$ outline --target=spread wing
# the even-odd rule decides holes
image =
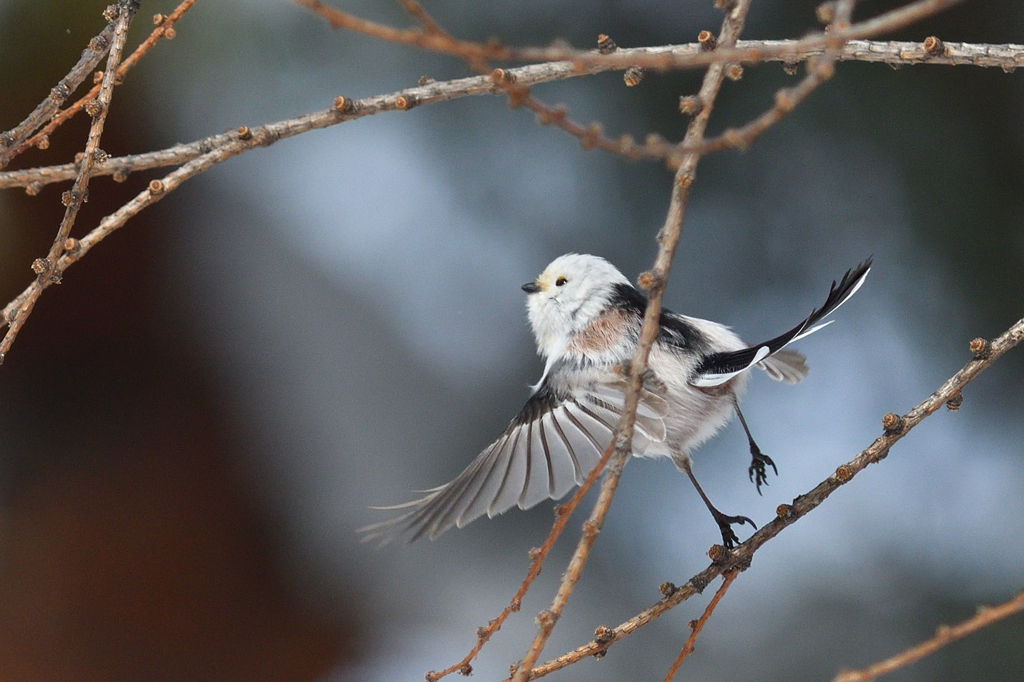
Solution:
[[[580,391],[560,390],[547,379],[539,386],[504,432],[450,483],[427,491],[424,497],[404,504],[380,508],[402,512],[394,518],[359,529],[364,541],[378,540],[385,544],[398,535],[410,533],[410,541],[425,535],[432,540],[453,526],[461,527],[486,513],[490,518],[515,506],[527,509],[546,499],[558,499],[585,480],[611,441],[612,435],[619,422],[624,400],[625,382],[614,374]],[[658,395],[644,388],[638,410],[633,446],[635,452],[659,448],[665,439],[664,418],[668,411],[668,403]]]
[[[799,371],[787,372],[794,364],[801,363],[799,359],[783,354],[776,362],[772,356],[790,343],[817,331],[832,322],[820,322],[845,302],[861,287],[871,267],[873,259],[869,259],[847,272],[837,284],[834,280],[825,303],[794,328],[779,336],[758,345],[732,352],[716,353],[707,356],[695,371],[691,384],[704,387],[719,385],[756,364],[761,363],[773,378],[783,378],[789,381],[798,379]]]

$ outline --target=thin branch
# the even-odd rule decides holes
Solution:
[[[116,7],[118,13],[108,54],[107,68],[91,114],[93,118],[83,156],[73,188],[62,196],[66,211],[56,236],[46,257],[35,261],[32,266],[37,276],[18,307],[5,317],[9,324],[7,332],[0,342],[0,364],[2,362],[45,288],[60,281],[62,272],[58,266],[59,259],[67,249],[67,241],[78,214],[87,197],[88,185],[112,97],[116,71],[127,37],[128,28],[138,8],[136,0],[121,0]]]
[[[674,165],[675,158],[681,153],[698,151],[703,154],[727,148],[747,148],[761,135],[792,111],[815,90],[834,75],[835,64],[844,47],[843,43],[830,43],[819,57],[808,59],[807,66],[808,73],[796,87],[784,88],[775,93],[774,106],[740,129],[728,129],[719,137],[701,141],[695,149],[687,149],[684,145],[677,149],[669,160],[670,165]],[[831,26],[834,32],[849,27],[854,6],[857,0],[839,0],[834,7],[835,16]],[[694,107],[703,107],[703,102],[699,97],[690,105]],[[738,65],[729,68],[739,69]]]
[[[928,40],[920,42],[852,40],[848,42],[839,57],[839,61],[881,62],[895,66],[918,65],[924,64],[958,66],[995,67],[1010,73],[1018,67],[1024,67],[1024,44],[979,44],[959,42],[943,42],[935,48],[929,49],[931,44]],[[806,51],[805,58],[813,51]],[[768,44],[775,41],[764,41]]]
[[[353,102],[344,98],[337,98],[335,109],[306,115],[264,126],[260,136],[250,136],[251,144],[239,146],[235,135],[225,134],[155,152],[112,159],[93,166],[91,175],[112,174],[118,179],[124,179],[130,171],[188,162],[224,145],[227,153],[216,156],[225,159],[254,146],[367,115],[475,94],[504,92],[508,89],[495,83],[495,78],[477,77],[432,84]],[[625,137],[615,142],[608,142],[593,125],[573,131],[569,124],[566,129],[579,134],[584,143],[616,151],[630,158],[657,158],[665,156],[665,144],[656,138],[650,139],[641,148]],[[43,184],[75,178],[81,168],[73,164],[0,174],[0,187],[23,186],[31,193],[37,193]],[[1024,51],[1012,46],[1000,50],[990,46],[971,46],[963,51],[965,60],[954,63],[998,64],[1008,69],[1020,62],[1024,64]],[[576,63],[563,62],[523,67],[510,72],[517,82],[540,82],[580,75]],[[797,46],[813,46],[808,40],[800,41],[778,41],[775,49],[766,43],[736,55],[738,59],[771,58],[798,59]],[[899,55],[872,45],[847,45],[840,57],[844,58],[855,47],[854,53],[882,60],[903,59],[924,60],[923,54],[934,54],[921,48],[899,48]],[[866,23],[871,30],[892,27],[896,20],[942,9],[944,2],[919,2],[897,11],[896,18],[885,14]],[[616,54],[627,55],[629,64],[635,63],[647,54],[670,48],[656,48],[652,50],[621,50]],[[12,305],[28,301],[20,298],[4,308],[8,315],[0,323],[0,328],[15,318]],[[743,134],[731,134],[728,143],[742,145],[749,143]],[[735,54],[735,49],[725,48],[714,51],[718,59]],[[956,45],[944,45],[943,56],[952,59],[955,55]],[[608,64],[598,64],[591,68],[591,73],[616,67]],[[540,115],[549,115],[553,111],[538,104]],[[434,32],[434,38],[450,40],[447,34]],[[184,3],[176,10],[177,16],[191,5]],[[850,33],[853,29],[838,29],[833,35]],[[937,63],[944,57],[926,57]],[[475,58],[475,53],[466,55],[467,60]],[[763,128],[755,124],[756,134]]]
[[[536,62],[567,60],[582,68],[599,64],[621,69],[636,66],[658,70],[698,68],[715,63],[752,63],[776,60],[787,62],[799,59],[797,55],[808,51],[820,53],[829,47],[855,40],[863,40],[901,29],[963,2],[965,0],[918,0],[905,6],[876,16],[845,28],[837,28],[826,33],[817,33],[795,41],[777,41],[774,46],[764,42],[748,46],[738,43],[734,46],[709,52],[698,46],[691,52],[677,52],[660,48],[649,48],[645,54],[631,55],[624,51],[603,55],[596,51],[568,50],[554,47],[510,49],[506,52],[507,57],[492,57],[496,59]]]
[[[109,173],[121,181],[133,170],[188,162],[205,156],[215,149],[223,150],[214,157],[222,161],[259,144],[269,144],[278,139],[375,113],[396,109],[405,110],[417,105],[485,92],[507,92],[514,103],[514,94],[502,78],[494,78],[501,73],[521,87],[531,78],[536,82],[581,75],[579,60],[569,63],[543,64],[470,79],[427,85],[353,103],[345,98],[337,98],[334,109],[307,115],[264,126],[260,135],[252,135],[245,126],[240,127],[237,136],[226,134],[152,153],[119,158],[96,164],[96,145],[87,155],[83,163],[0,174],[0,187],[24,185],[30,194],[38,193],[43,184],[77,177],[76,185],[67,196],[71,204],[51,254],[32,265],[40,276],[27,292],[5,307],[5,316],[0,325],[9,324],[8,333],[0,344],[0,363],[42,291],[60,275],[54,268],[55,255],[60,253],[58,245],[67,239],[90,176]],[[642,147],[626,136],[614,142],[604,137],[596,124],[584,127],[569,121],[559,110],[548,107],[527,94],[524,101],[544,120],[551,121],[580,138],[584,146],[595,146],[631,158],[664,158],[670,153],[672,167],[682,164],[682,152],[699,153],[727,146],[745,146],[770,126],[827,76],[824,69],[814,69],[801,86],[791,92],[781,92],[774,108],[740,131],[731,131],[697,149],[685,144],[673,154],[665,142],[651,136]],[[926,0],[863,23],[873,30],[892,26],[906,17],[939,10],[946,4],[939,0]],[[455,42],[414,0],[399,0],[425,27],[429,41],[422,44],[431,49],[435,41],[451,45]],[[193,3],[185,0],[133,56],[138,59]],[[484,67],[482,55],[492,48],[456,51],[472,66]],[[629,54],[629,64],[639,63],[643,53],[653,54],[650,50],[622,50],[619,55]],[[837,35],[846,30],[841,27],[833,31],[826,45],[830,51],[838,48]],[[724,48],[716,51],[719,67],[723,63],[720,58],[731,54],[728,44],[720,41]],[[589,70],[593,73],[615,66],[598,63]],[[808,40],[791,42],[790,48],[798,44],[809,45]],[[110,65],[104,76],[105,83],[114,65]],[[251,140],[249,145],[238,145],[239,140]],[[690,60],[699,63],[699,52]],[[41,140],[49,128],[34,139]],[[771,54],[771,49],[763,49],[763,54]],[[94,101],[86,97],[80,103]],[[89,138],[98,143],[98,135]],[[118,68],[118,77],[125,72]]]
[[[435,82],[390,93],[356,100],[343,97],[336,98],[334,107],[263,125],[261,129],[271,141],[287,138],[313,130],[326,128],[341,123],[389,111],[406,111],[414,107],[481,94],[503,95],[506,91],[496,84],[491,76],[476,76],[447,81]],[[222,147],[236,147],[239,135],[232,131],[148,153],[112,158],[95,166],[93,175],[126,175],[131,172],[175,165],[197,158]],[[0,189],[12,187],[40,188],[44,185],[73,179],[78,169],[73,163],[24,170],[0,172]],[[542,82],[571,77],[567,64],[541,64],[523,67],[514,70],[517,79],[527,82]],[[249,148],[267,143],[253,141]]]
[[[690,68],[717,63],[747,63],[778,59],[790,64],[809,58],[808,52],[826,57],[813,67],[799,86],[777,92],[774,106],[745,127],[727,130],[719,137],[701,142],[703,147],[686,150],[706,153],[727,148],[745,148],[793,109],[835,72],[831,64],[846,57],[841,46],[849,41],[899,29],[957,4],[963,0],[920,0],[852,26],[847,16],[832,23],[830,31],[797,41],[769,41],[726,50],[707,50],[699,44],[667,49],[659,48],[620,51],[613,53],[545,48],[506,48],[496,43],[481,44],[456,40],[442,30],[414,0],[399,0],[424,27],[425,31],[413,29],[402,30],[362,19],[314,0],[295,0],[324,18],[336,28],[343,28],[384,40],[416,46],[426,50],[457,56],[478,68],[486,60],[550,61],[569,60],[577,73],[596,73],[614,62],[616,68],[643,67],[659,69]],[[651,137],[642,145],[637,145],[628,134],[615,139],[605,137],[599,124],[580,125],[567,118],[563,108],[551,108],[531,97],[526,86],[502,70],[512,106],[524,105],[534,111],[542,124],[551,123],[579,138],[585,148],[597,148],[631,159],[668,159],[671,168],[677,167],[679,158],[670,158],[670,148],[657,137]],[[937,39],[929,38],[945,49],[937,50],[922,44],[911,44],[897,56],[865,53],[869,60],[904,61],[915,63],[956,63],[950,51]],[[1024,50],[1015,50],[1000,50],[1000,65],[1007,70],[1024,64]],[[976,63],[983,54],[973,53],[963,63]]]
[[[996,607],[980,607],[975,616],[955,626],[940,626],[937,630],[935,636],[888,659],[881,661],[861,670],[847,670],[834,677],[833,682],[869,682],[882,675],[887,674],[911,664],[953,642],[984,627],[991,625],[1009,616],[1024,610],[1024,591]]]
[[[779,505],[777,516],[734,550],[726,550],[719,545],[712,546],[713,563],[679,587],[669,585],[663,586],[664,597],[647,609],[607,632],[601,639],[592,641],[534,668],[531,680],[561,669],[583,658],[603,654],[611,644],[631,634],[694,595],[701,593],[712,580],[731,569],[745,570],[760,547],[825,501],[837,489],[851,480],[866,467],[887,457],[891,448],[920,422],[951,401],[962,400],[962,389],[1006,352],[1024,341],[1024,317],[991,342],[976,338],[970,345],[974,357],[930,396],[901,417],[890,413],[883,418],[884,433],[869,446],[810,491],[794,499],[792,504]]]
[[[537,63],[569,60],[578,69],[588,73],[637,66],[659,70],[705,67],[713,63],[749,63],[773,60],[784,61],[800,61],[799,54],[808,51],[821,52],[829,46],[856,40],[862,40],[901,29],[964,1],[962,0],[920,0],[850,26],[792,41],[773,41],[774,46],[762,41],[754,41],[754,45],[737,44],[729,49],[706,52],[697,44],[669,48],[640,48],[636,50],[621,50],[611,54],[555,47],[533,48],[510,48],[493,41],[484,44],[455,40],[447,36],[416,29],[399,29],[363,19],[325,4],[319,0],[294,0],[328,21],[335,28],[342,28],[390,42],[408,45],[466,60],[477,59],[504,62],[512,61]]]
[[[345,117],[338,117],[335,111],[327,110],[267,124],[266,129],[279,129],[281,138],[400,108],[394,104],[400,96],[418,106],[470,96],[504,94],[507,90],[496,84],[493,76],[478,76],[434,83],[358,100],[346,100],[351,110]],[[932,64],[998,67],[1008,71],[1024,66],[1024,45],[992,45],[944,42],[944,54],[930,56],[923,43],[852,41],[844,46],[838,57],[838,61],[861,61],[894,64]],[[177,165],[202,156],[216,147],[234,141],[234,133],[225,133],[151,152],[112,158],[95,165],[93,175],[114,175],[121,179],[130,172]],[[595,126],[569,123],[565,129],[580,138],[587,147],[596,147],[632,160],[665,158],[673,147],[659,137],[651,135],[643,144],[637,144],[628,135],[615,139],[603,137]],[[585,72],[578,71],[571,62],[555,62],[501,70],[514,82],[525,86],[594,74],[623,67],[595,67]],[[77,171],[75,163],[0,172],[0,188],[24,187],[36,192],[45,185],[74,179]],[[703,152],[734,146],[750,145],[747,139],[736,140],[737,132],[727,132],[719,137],[707,140]],[[781,57],[779,50],[773,49],[774,56],[764,57],[768,60],[796,63],[824,54],[823,48],[792,53],[791,57]],[[698,52],[700,45],[690,45],[627,49],[621,49],[620,53],[634,55],[650,54],[652,50]],[[536,109],[541,124],[557,123],[567,116],[563,107]],[[795,45],[798,41],[739,41],[748,50]],[[783,91],[783,96],[795,97],[800,94]]]
[[[512,613],[520,610],[522,600],[534,580],[540,573],[544,562],[575,510],[601,474],[614,450],[611,443],[584,482],[569,501],[555,508],[556,520],[543,545],[539,548],[532,549],[530,553],[533,560],[527,575],[509,604],[501,613],[486,626],[478,629],[478,641],[471,651],[459,662],[441,671],[427,673],[425,677],[428,682],[436,682],[447,675],[457,672],[467,675],[472,672],[471,663],[494,633],[500,629],[504,622]]]
[[[234,150],[220,149],[187,163],[161,179],[151,181],[145,190],[113,213],[106,217],[71,249],[61,259],[58,265],[62,270],[77,262],[90,250],[111,233],[121,227],[130,219],[147,207],[159,201],[186,181],[236,154]]]
[[[319,0],[294,0],[325,20],[334,28],[338,29],[342,28],[388,42],[415,46],[427,50],[457,57],[467,62],[493,60],[508,61],[507,51],[496,44],[486,45],[469,41],[457,41],[443,31],[430,18],[423,29],[401,29],[363,19],[325,4]],[[422,16],[428,16],[420,7],[420,14],[415,9],[409,12],[423,24]],[[409,3],[398,0],[409,10]]]
[[[725,571],[723,583],[716,592],[700,618],[690,623],[692,631],[674,662],[667,673],[664,682],[671,682],[682,663],[694,650],[696,641],[701,631],[732,583],[739,574],[738,570]]]
[[[173,27],[185,12],[189,10],[196,0],[184,0],[177,8],[168,15],[155,15],[154,20],[159,19],[159,23],[150,34],[117,69],[116,83],[120,84],[130,69],[162,38],[172,39],[175,34]],[[58,127],[72,118],[88,105],[98,94],[100,86],[99,82],[94,87],[71,106],[59,112],[49,121],[45,127],[30,138],[22,149],[16,153],[33,146],[46,145],[49,137]]]
[[[270,145],[283,137],[290,137],[315,128],[323,128],[343,120],[361,117],[360,111],[344,113],[353,103],[340,101],[336,108],[291,119],[252,130],[244,126],[233,132],[188,145],[190,155],[196,151],[203,152],[163,180],[157,180],[150,183],[151,188],[175,179],[185,180],[207,170],[215,165],[254,147]],[[11,327],[0,348],[0,353],[6,353],[17,331],[42,291],[53,283],[52,278],[40,276],[20,295],[4,307],[0,328],[7,324]],[[78,244],[80,251],[72,255],[67,253],[58,260],[48,256],[48,264],[36,261],[40,268],[54,267],[53,272],[63,272],[63,264],[75,262],[96,242],[102,239],[124,222],[115,221],[110,229],[102,229],[104,222]],[[408,100],[400,96],[383,96],[364,100],[369,106],[382,110],[408,108]],[[118,211],[110,217],[123,216],[125,220],[136,213],[132,208],[137,199],[122,207],[126,212]],[[68,252],[66,234],[61,247]],[[95,167],[91,167],[90,175],[95,175]],[[178,185],[176,180],[171,189]],[[0,354],[1,364],[4,356]]]
[[[398,3],[414,18],[418,21],[427,33],[450,38],[450,36],[416,0],[397,0]]]
[[[88,43],[79,60],[67,75],[59,81],[46,97],[20,125],[0,135],[0,168],[4,168],[12,158],[29,145],[28,137],[54,115],[59,107],[79,86],[100,61],[108,52],[114,35],[116,20],[108,20],[106,27]]]
[[[94,247],[107,236],[121,227],[145,208],[155,203],[189,179],[205,171],[229,157],[238,154],[237,150],[223,148],[211,152],[180,167],[160,180],[154,180],[149,183],[146,189],[113,213],[103,218],[97,226],[81,239],[69,239],[65,241],[65,250],[57,262],[57,268],[61,273],[80,260]],[[3,317],[0,324],[6,323],[15,317],[19,310],[32,295],[38,279],[3,309]],[[49,285],[44,282],[43,289]]]
[[[642,144],[638,144],[631,135],[625,134],[616,139],[603,135],[603,126],[596,121],[585,125],[576,122],[567,117],[567,108],[562,105],[551,107],[546,105],[536,98],[531,96],[524,100],[523,105],[537,114],[537,122],[541,125],[553,125],[579,139],[583,149],[596,149],[631,160],[665,160],[676,147],[656,133],[648,135]]]
[[[771,62],[795,64],[824,53],[831,41],[823,37],[811,37],[800,39],[745,40],[737,42],[735,48],[706,51],[699,42],[651,47],[620,48],[608,56],[595,52],[569,53],[580,56],[569,59],[569,55],[535,62],[568,62],[577,71],[575,75],[600,73],[611,70],[624,70],[634,65],[657,71],[678,70],[703,67],[715,62],[745,64],[749,65]],[[829,39],[843,41],[844,47],[838,56],[838,61],[884,63],[894,66],[927,65],[968,66],[999,68],[1009,72],[1024,66],[1024,44],[992,44],[943,41],[941,52],[928,51],[923,41],[881,41],[853,38],[847,40],[844,36],[857,33],[854,29],[862,24],[857,24],[849,30],[826,34]]]

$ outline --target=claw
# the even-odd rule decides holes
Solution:
[[[642,371],[640,377],[642,385],[650,389],[652,388],[663,394],[667,392],[667,388],[663,381],[648,367]],[[631,371],[631,362],[629,360],[616,364],[613,368],[613,372],[625,378],[629,376]]]
[[[658,393],[664,394],[667,393],[667,387],[663,381],[648,367],[641,375],[643,385],[649,389],[653,389]]]
[[[776,476],[778,475],[777,467],[771,458],[760,451],[755,444],[751,440],[751,452],[752,458],[751,463],[748,469],[748,475],[750,479],[755,485],[759,494],[762,494],[761,487],[762,484],[767,485],[767,466],[771,466]]]
[[[751,481],[755,483],[759,495],[762,494],[761,489],[762,484],[767,484],[766,466],[770,465],[773,469],[777,477],[778,474],[777,467],[771,458],[760,451],[751,434],[749,428],[743,415],[739,408],[738,403],[734,400],[734,407],[741,424],[748,439],[752,460],[748,472]]]
[[[727,549],[731,549],[740,544],[739,539],[730,526],[737,525],[749,524],[756,530],[757,526],[750,518],[743,516],[728,516],[719,512],[715,513],[715,509],[713,515],[721,531],[723,542],[723,546]]]

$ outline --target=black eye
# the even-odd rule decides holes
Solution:
[[[560,287],[564,285],[569,281],[564,277],[560,277],[556,279],[555,285],[559,287]]]

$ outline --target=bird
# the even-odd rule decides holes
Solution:
[[[393,518],[357,529],[363,540],[385,543],[404,534],[412,541],[425,536],[433,540],[452,527],[462,527],[485,514],[490,518],[516,506],[526,510],[547,499],[558,499],[585,480],[611,442],[625,405],[628,364],[635,355],[648,299],[612,263],[598,256],[570,253],[554,259],[535,280],[524,284],[529,322],[545,367],[529,398],[502,434],[473,460],[452,482],[422,492],[424,496],[407,503],[375,508],[399,513]],[[721,430],[736,413],[747,437],[752,460],[747,473],[760,494],[770,466],[778,476],[776,463],[757,446],[738,404],[752,369],[759,368],[775,380],[795,384],[807,376],[806,356],[785,347],[832,323],[825,319],[859,290],[871,269],[870,257],[833,282],[825,302],[792,329],[762,343],[748,346],[726,325],[661,309],[658,332],[644,372],[630,454],[637,457],[669,457],[680,471],[687,475],[719,528],[725,549],[740,544],[732,525],[756,525],[749,517],[723,514],[711,502],[693,474],[691,453]]]

